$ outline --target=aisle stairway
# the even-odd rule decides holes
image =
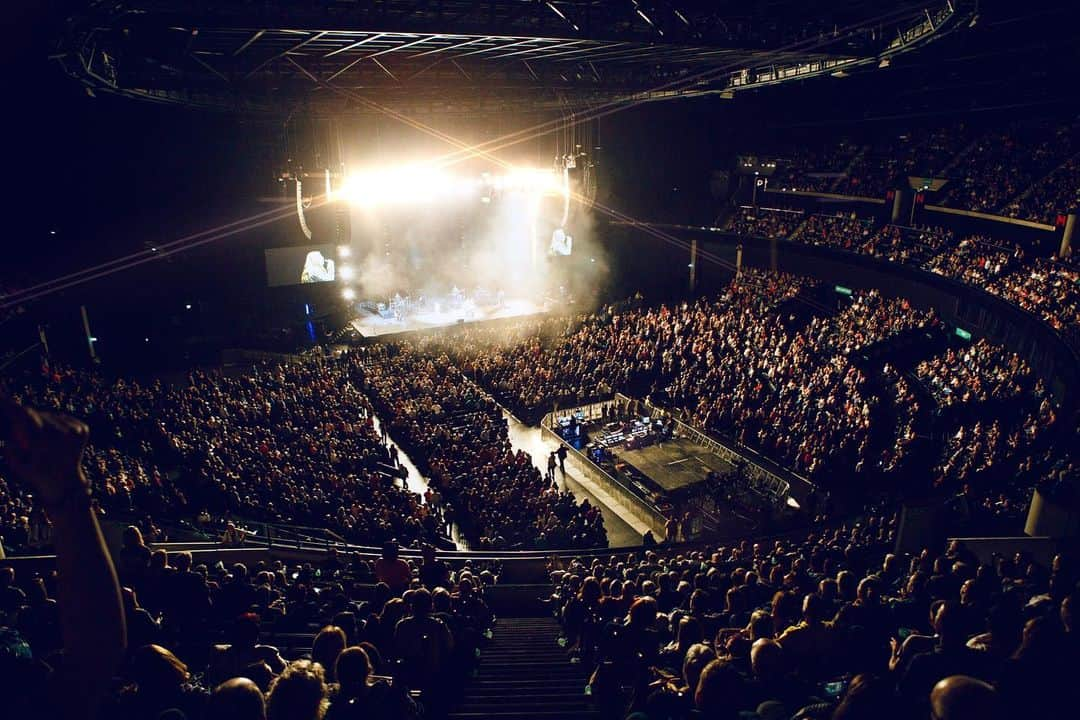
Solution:
[[[485,717],[500,720],[593,720],[598,714],[591,709],[584,691],[587,680],[587,670],[582,666],[568,662],[566,651],[557,644],[561,629],[553,618],[501,618],[495,628],[493,640],[483,651],[477,675],[464,688],[462,703],[449,716],[450,720],[480,720]]]

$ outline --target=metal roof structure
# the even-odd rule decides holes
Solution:
[[[366,0],[217,0],[93,0],[70,16],[54,57],[92,92],[104,91],[154,101],[260,113],[287,113],[301,107],[315,115],[384,111],[485,113],[525,109],[569,111],[611,103],[641,102],[735,92],[778,83],[887,65],[891,57],[910,51],[965,26],[975,9],[972,0],[929,0],[921,4],[881,4],[866,0],[729,2],[725,0]]]

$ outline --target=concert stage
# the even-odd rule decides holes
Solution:
[[[448,295],[435,298],[422,298],[415,301],[404,298],[391,299],[387,302],[366,302],[357,304],[356,309],[361,315],[350,321],[350,326],[362,336],[366,338],[452,326],[460,324],[534,315],[549,312],[549,301],[538,302],[522,298],[504,298]]]

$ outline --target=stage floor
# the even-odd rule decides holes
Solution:
[[[376,313],[366,312],[361,316],[350,321],[350,325],[365,338],[445,327],[465,323],[470,323],[540,314],[548,312],[547,305],[524,299],[504,300],[499,306],[487,307],[467,303],[455,308],[442,308],[418,312],[403,318],[385,318]]]
[[[704,480],[709,470],[724,473],[733,472],[735,467],[708,450],[686,439],[677,437],[660,445],[653,445],[633,450],[627,450],[622,446],[611,449],[614,455],[632,465],[667,492],[672,492]]]

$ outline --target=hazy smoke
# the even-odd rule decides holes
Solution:
[[[587,303],[604,284],[608,264],[595,235],[595,224],[590,214],[574,201],[565,230],[573,237],[574,248],[572,257],[549,257],[548,252],[552,233],[562,220],[563,206],[561,197],[536,198],[522,192],[507,192],[482,202],[481,195],[443,200],[438,203],[368,208],[354,206],[351,213],[353,263],[358,298],[383,302],[395,293],[430,296],[447,294],[454,286],[468,293],[480,288],[493,293],[502,291],[506,298],[540,299],[569,293]]]

